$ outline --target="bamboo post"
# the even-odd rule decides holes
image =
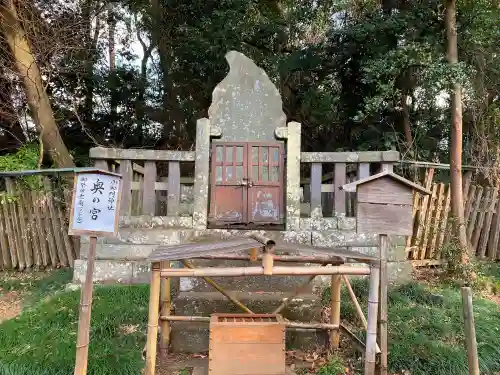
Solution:
[[[169,316],[171,312],[171,278],[161,278],[161,316]],[[170,323],[166,320],[161,320],[160,341],[160,349],[163,355],[168,352],[170,338]],[[170,268],[170,261],[166,261],[161,263],[161,269]]]
[[[340,326],[340,310],[341,288],[341,275],[332,275],[331,278],[331,311],[330,324]],[[332,330],[330,333],[330,350],[336,350],[339,348],[340,340],[339,330]]]
[[[478,360],[477,347],[476,336],[473,312],[472,296],[471,287],[462,287],[461,290],[462,300],[463,314],[465,326],[465,335],[467,347],[468,362],[470,375],[479,375],[479,364]]]
[[[367,321],[365,317],[361,307],[353,290],[348,277],[347,275],[342,275],[344,281],[350,297],[354,305],[359,318],[360,319],[365,330],[367,330]],[[376,350],[377,354],[381,352],[380,348],[377,343]]]
[[[380,274],[378,266],[372,266],[369,281],[368,313],[368,325],[366,339],[366,347],[365,360],[364,375],[374,375],[375,369],[377,330],[378,303]]]
[[[74,375],[84,375],[87,373],[89,338],[93,285],[93,275],[95,263],[95,258],[97,241],[97,237],[91,236],[90,239],[89,250],[87,262],[86,276],[83,288],[81,292],[79,320],[76,349],[76,355]]]
[[[147,334],[146,351],[146,360],[145,375],[154,375],[155,372],[158,330],[159,313],[160,291],[160,284],[161,280],[160,275],[160,264],[156,263],[153,263],[152,268],[152,276],[150,288],[149,313]]]
[[[249,259],[249,260],[254,262],[257,261],[258,257],[259,249],[255,248],[254,248],[250,250]]]
[[[273,273],[273,256],[269,251],[264,252],[262,259],[263,270],[263,274],[265,275],[272,275]]]
[[[380,316],[379,328],[380,334],[380,375],[387,375],[388,369],[388,339],[387,316],[388,290],[387,254],[389,245],[388,240],[388,236],[382,233],[379,237],[380,272],[380,310],[379,308]]]

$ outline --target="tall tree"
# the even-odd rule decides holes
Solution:
[[[46,90],[42,82],[42,78],[36,61],[29,42],[18,15],[16,8],[16,4],[14,0],[2,0],[0,3],[0,11],[1,29],[8,44],[18,73],[23,82],[27,100],[31,113],[33,119],[39,130],[44,147],[49,154],[55,165],[59,167],[70,167],[74,166],[73,160],[60,135]]]
[[[462,128],[462,100],[461,93],[462,89],[459,82],[454,82],[451,94],[451,131],[450,154],[451,182],[451,206],[452,212],[455,222],[455,232],[462,255],[462,263],[467,263],[469,260],[468,243],[466,234],[462,182],[462,137],[463,133]],[[448,62],[452,68],[458,64],[458,49],[457,34],[456,11],[456,0],[446,0],[446,14],[445,18],[447,42],[447,58]]]

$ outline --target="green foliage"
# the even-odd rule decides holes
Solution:
[[[1,156],[0,157],[0,171],[11,171],[30,170],[37,169],[39,158],[39,146],[35,144],[29,144],[21,147],[17,152]]]
[[[468,371],[464,340],[460,289],[455,285],[444,284],[433,286],[426,286],[413,282],[389,288],[388,316],[389,340],[389,365],[391,373],[403,373],[408,370],[412,375],[467,375]],[[488,300],[474,299],[475,321],[481,372],[485,374],[494,374],[500,370],[500,310],[497,304]],[[351,327],[362,327],[355,314],[354,307],[343,287],[342,293],[341,316],[352,324]],[[367,307],[368,286],[366,280],[354,279],[350,282],[358,299],[365,312]],[[500,266],[491,266],[488,272],[491,275],[500,275]],[[360,329],[355,333],[364,340],[364,331]],[[325,297],[328,297],[329,291],[325,291]]]
[[[344,375],[345,373],[345,368],[343,360],[339,357],[335,356],[333,356],[329,358],[328,363],[324,366],[320,368],[316,374],[319,375]]]
[[[41,301],[15,319],[0,324],[0,375],[69,375],[73,373],[75,354],[75,344],[78,316],[79,291],[58,293],[47,299]],[[95,289],[92,311],[91,339],[88,374],[97,375],[112,375],[116,374],[131,375],[139,374],[144,364],[141,358],[141,350],[145,342],[148,290],[148,286],[106,286]]]

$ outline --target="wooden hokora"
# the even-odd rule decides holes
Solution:
[[[412,197],[415,190],[423,194],[432,194],[428,190],[398,175],[388,171],[385,171],[348,184],[343,185],[342,189],[349,192],[357,192],[357,233],[371,233],[393,235],[411,235],[413,227],[412,220]]]

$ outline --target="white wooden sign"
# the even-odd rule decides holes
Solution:
[[[69,229],[69,235],[106,236],[116,236],[118,231],[119,212],[121,192],[121,176],[113,173],[107,173],[103,171],[89,171],[75,174],[75,185],[73,191],[72,207]]]

